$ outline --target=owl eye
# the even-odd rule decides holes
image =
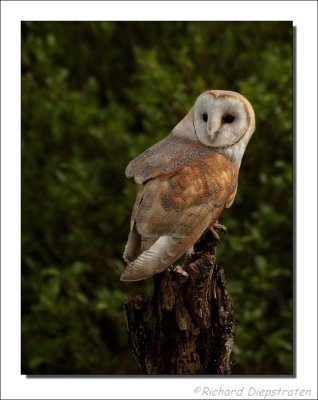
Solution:
[[[235,119],[236,118],[232,115],[224,115],[222,121],[225,123],[232,123]]]
[[[202,118],[204,122],[207,122],[208,118],[208,117],[207,113],[203,113]]]

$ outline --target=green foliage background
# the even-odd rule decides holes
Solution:
[[[291,374],[293,366],[293,343],[292,308],[293,302],[292,159],[292,23],[285,22],[23,22],[22,28],[22,373],[27,374],[139,374],[138,368],[127,347],[126,327],[122,307],[124,302],[131,294],[151,291],[151,281],[130,284],[119,282],[119,276],[123,268],[122,254],[129,228],[129,221],[137,186],[125,178],[124,169],[132,158],[166,135],[188,111],[198,94],[208,89],[217,88],[239,91],[251,101],[256,111],[257,128],[244,157],[241,169],[238,193],[234,205],[222,214],[221,222],[229,228],[219,247],[218,260],[225,268],[236,314],[236,335],[233,356],[234,374]]]

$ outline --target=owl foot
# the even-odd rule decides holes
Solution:
[[[178,265],[175,267],[172,266],[172,273],[175,274],[176,278],[180,280],[182,282],[186,281],[189,275],[183,268]]]
[[[215,239],[218,241],[220,241],[220,237],[224,236],[227,231],[227,229],[224,225],[217,223],[215,223],[210,229],[210,231]]]

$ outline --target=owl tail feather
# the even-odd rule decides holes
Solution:
[[[187,236],[178,234],[167,235],[159,237],[154,244],[151,245],[149,249],[141,253],[133,262],[129,262],[120,279],[123,281],[136,281],[149,278],[158,273],[163,271],[176,261],[196,242],[211,222],[211,218],[209,214],[206,214],[198,223],[194,228],[191,235]]]
[[[161,236],[149,249],[145,251],[136,259],[128,264],[120,278],[123,281],[136,281],[146,279],[151,277],[157,273],[164,271],[167,268],[183,254],[187,250],[184,245],[188,245],[182,239],[171,236]]]

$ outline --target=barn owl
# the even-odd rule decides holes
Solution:
[[[128,178],[133,177],[136,183],[140,185],[132,213],[129,236],[123,256],[127,265],[121,276],[121,281],[136,281],[148,278],[163,271],[179,259],[200,237],[208,229],[216,223],[223,209],[231,206],[236,194],[239,168],[246,147],[255,129],[255,117],[253,109],[248,100],[240,94],[232,91],[218,90],[210,90],[199,95],[190,111],[175,127],[168,136],[145,151],[130,162],[125,171]]]

